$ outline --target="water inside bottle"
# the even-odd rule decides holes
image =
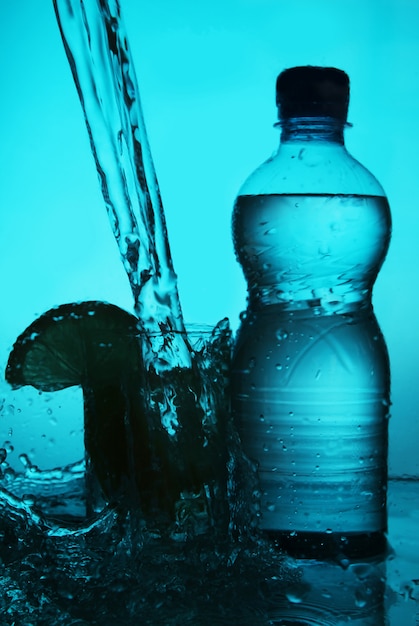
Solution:
[[[387,431],[389,412],[390,369],[386,345],[370,304],[371,289],[387,249],[390,230],[390,213],[386,197],[308,194],[239,196],[232,219],[236,252],[249,285],[249,305],[236,341],[232,380],[233,406],[244,449],[258,466],[261,494],[260,525],[271,533],[277,532],[296,542],[306,534],[302,552],[311,544],[332,548],[334,539],[341,538],[340,549],[348,549],[348,541],[358,533],[368,536],[362,545],[374,550],[372,536],[386,530]]]
[[[391,225],[390,211],[387,199],[381,196],[370,196],[327,194],[262,194],[238,196],[233,215],[233,234],[236,253],[249,285],[258,285],[257,289],[249,294],[251,301],[256,298],[263,304],[281,304],[291,311],[304,306],[315,310],[317,314],[344,313],[349,311],[352,303],[358,303],[366,298],[380,268],[389,244]]]

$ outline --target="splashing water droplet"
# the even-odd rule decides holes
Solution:
[[[7,456],[7,452],[5,448],[0,448],[0,464],[2,463],[6,460]]]

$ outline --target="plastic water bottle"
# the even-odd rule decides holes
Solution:
[[[243,185],[236,200],[233,217],[234,247],[248,285],[248,304],[237,335],[232,374],[232,408],[246,455],[257,464],[260,487],[260,527],[274,537],[286,550],[303,555],[331,552],[359,556],[380,552],[385,547],[388,425],[390,398],[390,375],[387,349],[371,305],[372,287],[387,252],[391,230],[390,208],[382,187],[373,175],[350,155],[343,144],[349,98],[349,77],[339,69],[307,66],[287,69],[278,76],[276,92],[281,139],[278,151],[255,171]]]

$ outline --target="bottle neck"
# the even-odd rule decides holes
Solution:
[[[344,128],[349,125],[345,121],[331,117],[294,117],[280,120],[276,125],[281,127],[281,143],[294,142],[307,142],[332,143],[344,145]]]

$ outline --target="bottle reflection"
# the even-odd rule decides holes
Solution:
[[[277,626],[293,625],[328,626],[350,623],[357,626],[383,626],[387,624],[385,612],[385,560],[371,560],[349,562],[344,560],[340,563],[311,560],[294,560],[291,565],[295,570],[295,578],[285,588],[281,585],[280,590],[275,590],[276,581],[272,580],[266,589],[266,600],[268,604],[269,624]]]

